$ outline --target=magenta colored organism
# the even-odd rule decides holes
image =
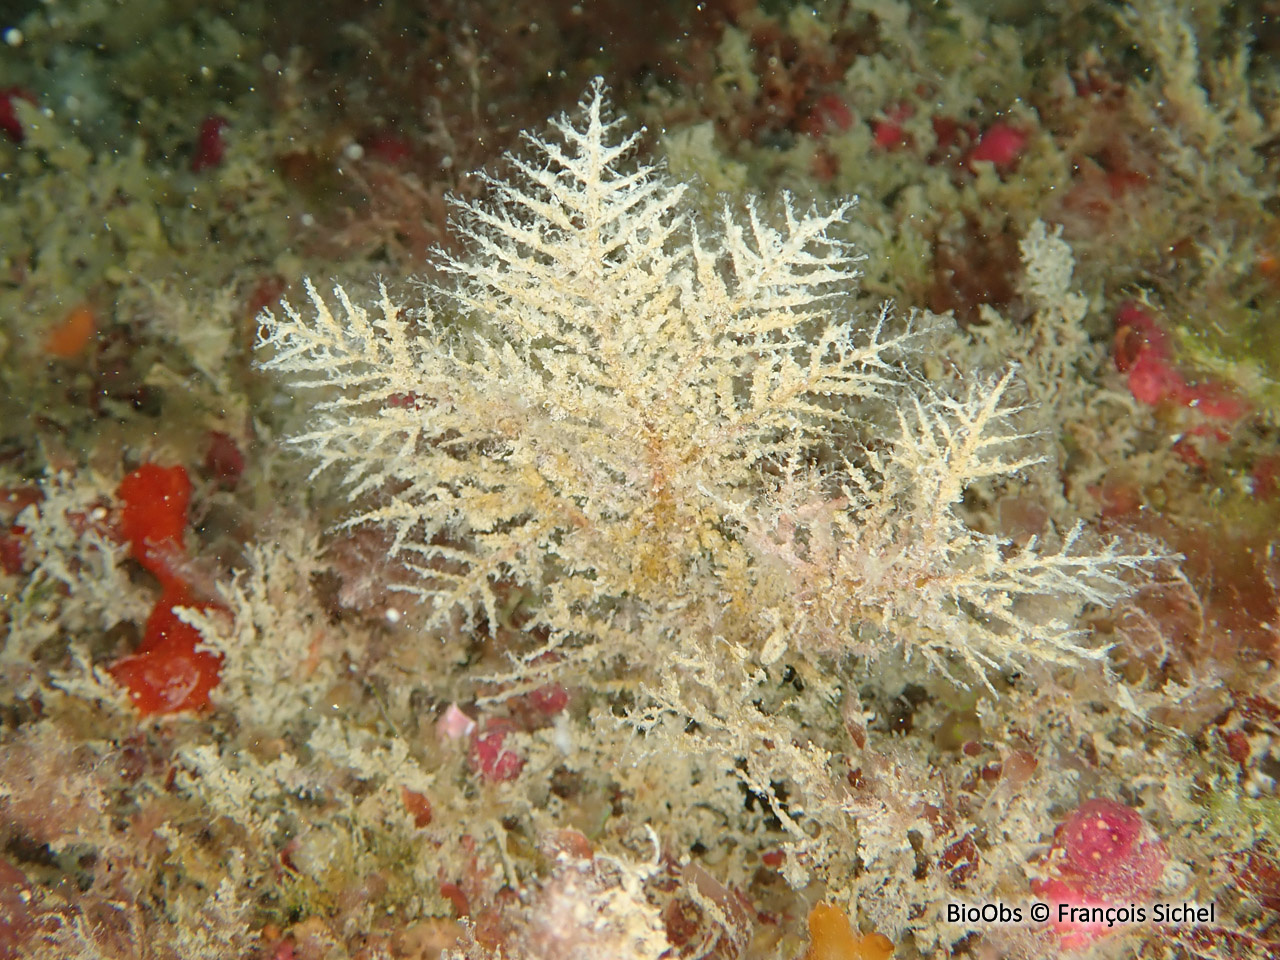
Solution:
[[[1052,879],[1033,884],[1033,891],[1051,905],[1050,921],[1065,949],[1078,949],[1117,931],[1118,927],[1061,918],[1059,905],[1090,907],[1147,900],[1159,884],[1167,859],[1167,850],[1150,826],[1138,812],[1114,800],[1095,798],[1082,803],[1056,830],[1050,861],[1056,874]]]
[[[1098,896],[1136,897],[1151,892],[1159,882],[1167,857],[1163,842],[1159,840],[1141,815],[1131,808],[1110,799],[1092,799],[1085,802],[1064,821],[1055,834],[1055,847],[1063,851],[1062,874],[1065,879],[1079,881],[1082,891]]]

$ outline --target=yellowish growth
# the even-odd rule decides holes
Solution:
[[[808,919],[810,945],[804,956],[804,960],[887,960],[893,955],[894,945],[885,935],[877,933],[855,934],[843,910],[828,903],[819,903],[811,909]]]

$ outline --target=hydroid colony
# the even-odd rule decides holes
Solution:
[[[659,669],[667,651],[738,645],[766,665],[790,649],[807,658],[855,653],[869,660],[892,646],[984,684],[989,671],[1039,661],[1070,663],[1099,656],[1072,628],[1081,603],[1108,603],[1128,590],[1121,575],[1154,559],[1150,552],[1125,553],[1115,542],[1085,550],[1078,526],[1049,549],[1032,539],[1018,547],[968,527],[956,509],[971,483],[1016,473],[1038,461],[1005,398],[1012,374],[945,393],[914,380],[900,364],[918,337],[909,329],[893,332],[888,309],[867,321],[842,301],[857,279],[856,258],[832,233],[854,206],[800,213],[786,196],[775,219],[751,203],[741,218],[726,208],[715,227],[699,224],[685,205],[686,185],[671,183],[655,166],[628,164],[638,135],[620,136],[598,81],[583,104],[581,122],[561,117],[546,137],[529,136],[530,158],[511,158],[512,180],[489,179],[490,201],[463,206],[460,229],[470,249],[440,261],[448,282],[432,288],[427,308],[409,312],[386,293],[369,309],[335,289],[339,313],[310,285],[311,317],[286,304],[282,315],[265,313],[266,368],[291,376],[296,387],[323,388],[315,422],[293,441],[323,469],[338,467],[361,509],[344,524],[385,526],[408,576],[402,586],[429,603],[434,627],[458,611],[499,621],[497,586],[515,584],[536,598],[530,623],[550,638],[524,658],[546,664],[549,650],[604,668],[618,656],[640,651]],[[866,436],[877,429],[871,414],[888,407],[887,442],[839,450],[831,428],[848,423]]]

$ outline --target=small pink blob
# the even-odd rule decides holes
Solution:
[[[0,131],[14,143],[22,143],[25,138],[25,132],[17,114],[16,101],[20,99],[32,104],[37,104],[36,96],[30,91],[18,86],[12,86],[0,89]]]
[[[548,683],[528,693],[528,702],[535,711],[547,717],[554,716],[566,708],[569,702],[569,693],[558,683]]]
[[[1141,815],[1130,807],[1111,799],[1095,798],[1083,802],[1056,830],[1051,858],[1057,876],[1033,884],[1033,891],[1050,904],[1050,922],[1064,948],[1078,949],[1121,929],[1072,917],[1069,907],[1113,906],[1146,902],[1158,887],[1167,861],[1167,849]]]
[[[1147,405],[1157,405],[1167,400],[1182,401],[1187,391],[1187,386],[1181,374],[1164,358],[1151,349],[1141,353],[1132,364],[1128,372],[1127,384],[1134,398]]]
[[[221,165],[225,156],[226,145],[223,132],[230,122],[225,118],[217,115],[209,115],[201,124],[197,138],[195,152],[192,158],[191,168],[193,172],[199,172],[205,169]]]
[[[491,720],[488,724],[488,731],[473,740],[470,749],[469,759],[472,769],[481,775],[482,779],[492,783],[507,782],[515,779],[520,775],[525,761],[520,755],[511,750],[503,748],[505,737],[511,730],[509,723],[501,720]]]
[[[1012,168],[1023,153],[1028,140],[1028,134],[1004,122],[997,121],[984,131],[968,156],[970,160],[991,162],[999,171]]]
[[[451,703],[437,722],[436,727],[437,736],[442,740],[448,741],[455,740],[470,736],[476,727],[476,721],[466,715],[455,703]]]

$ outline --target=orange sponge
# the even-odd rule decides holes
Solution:
[[[827,903],[819,903],[812,908],[807,919],[811,941],[803,960],[887,960],[893,955],[893,942],[879,932],[862,935],[854,932],[843,910]]]

